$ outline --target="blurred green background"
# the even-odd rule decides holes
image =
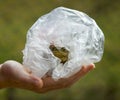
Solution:
[[[120,0],[0,0],[0,63],[2,63],[7,60],[11,59],[16,60],[22,63],[22,52],[21,52],[24,47],[26,39],[26,35],[27,31],[38,18],[43,15],[47,13],[53,9],[59,6],[62,6],[82,11],[86,13],[90,16],[95,19],[98,24],[103,31],[105,36],[105,46],[104,55],[102,61],[96,64],[96,68],[80,80],[70,88],[46,93],[44,94],[39,94],[31,92],[26,90],[16,89],[6,89],[0,90],[0,100],[55,100],[120,100],[120,61],[119,63],[120,57],[120,4]],[[14,99],[10,99],[11,96]]]

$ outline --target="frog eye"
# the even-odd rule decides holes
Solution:
[[[56,49],[57,48],[53,45],[50,45],[49,47],[51,51],[55,51]]]
[[[61,51],[65,52],[67,50],[63,47],[62,46]]]

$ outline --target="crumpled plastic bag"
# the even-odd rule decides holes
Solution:
[[[62,7],[58,7],[49,13],[39,18],[35,23],[28,31],[27,36],[27,40],[25,45],[25,49],[23,51],[23,62],[24,66],[28,67],[32,70],[33,74],[38,75],[36,76],[42,77],[46,75],[50,75],[56,80],[62,78],[67,78],[79,71],[83,65],[87,65],[93,63],[99,62],[101,59],[103,54],[104,44],[104,37],[103,33],[94,20],[84,13],[76,10],[74,10],[67,8]],[[55,54],[57,51],[58,55],[56,54]],[[61,59],[60,57],[57,57],[61,55]]]

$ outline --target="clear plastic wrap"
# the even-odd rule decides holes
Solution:
[[[74,10],[67,8],[62,7],[58,7],[49,13],[39,18],[35,23],[28,31],[27,35],[27,39],[24,50],[23,51],[23,64],[31,69],[33,73],[34,74],[40,77],[42,77],[47,74],[51,75],[54,79],[65,78],[69,77],[74,74],[80,70],[82,65],[87,65],[91,63],[95,63],[101,60],[103,54],[104,44],[104,37],[103,33],[94,20],[84,13],[76,10]],[[59,54],[60,57],[61,55],[64,60],[63,60],[59,57],[55,55],[54,50],[56,50]],[[62,51],[63,53],[60,52]]]

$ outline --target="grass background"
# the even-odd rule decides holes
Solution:
[[[8,100],[8,95],[9,91],[14,94],[14,100],[27,100],[25,99],[34,100],[87,100],[119,100],[120,98],[120,44],[120,8],[119,3],[120,5],[120,0],[0,0],[0,63],[2,63],[7,60],[11,59],[16,60],[22,63],[22,52],[21,52],[24,47],[26,39],[26,35],[27,31],[38,18],[43,15],[47,13],[53,9],[59,6],[62,6],[82,11],[86,13],[90,16],[95,19],[98,24],[103,31],[105,36],[105,48],[103,57],[102,61],[96,64],[96,68],[87,75],[84,77],[70,88],[57,91],[50,92],[45,94],[37,94],[26,90],[16,89],[6,89],[0,90],[0,100]]]

